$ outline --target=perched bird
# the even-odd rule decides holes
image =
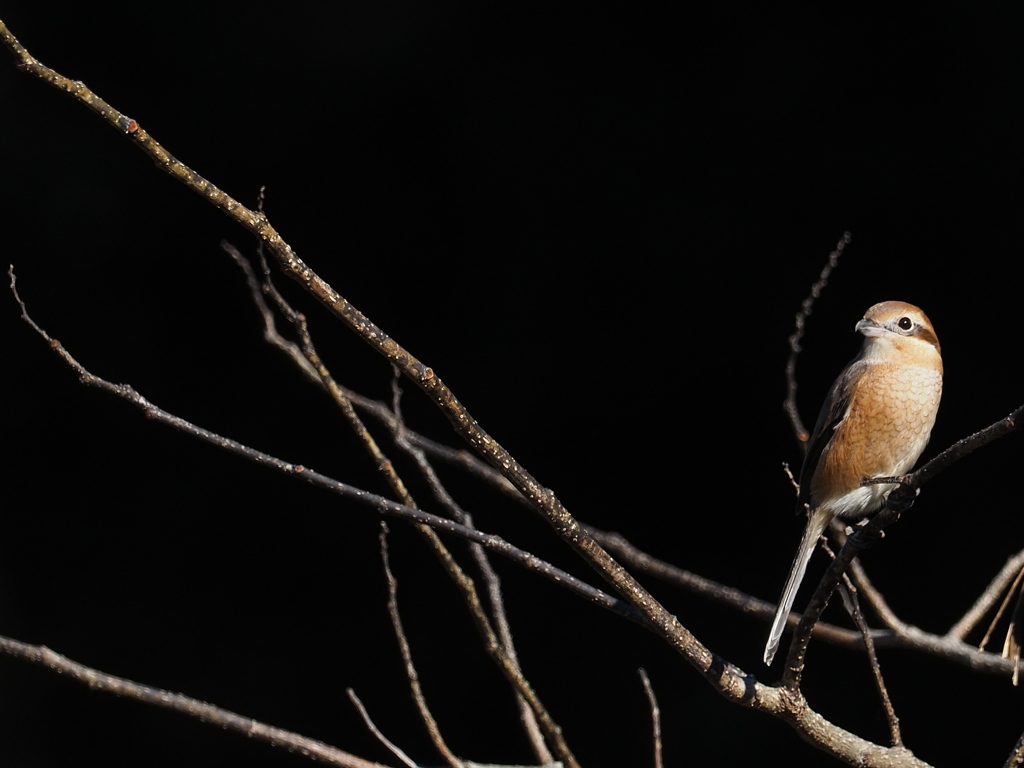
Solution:
[[[764,653],[764,662],[770,665],[776,653],[794,599],[818,539],[833,518],[861,519],[878,511],[895,484],[862,484],[870,478],[901,476],[911,470],[929,440],[940,401],[943,373],[939,342],[928,318],[919,308],[903,302],[889,301],[873,305],[854,328],[866,337],[858,356],[846,367],[833,384],[819,414],[801,470],[797,512],[807,509],[807,523],[779,602]]]

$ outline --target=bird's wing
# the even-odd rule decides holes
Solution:
[[[811,481],[822,455],[833,438],[839,425],[846,419],[855,382],[862,376],[868,363],[862,360],[856,359],[847,366],[832,385],[819,413],[814,429],[808,443],[799,481],[800,488],[797,506],[797,514],[803,513],[805,504],[811,503],[810,495]]]

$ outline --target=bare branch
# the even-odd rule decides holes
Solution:
[[[948,637],[963,639],[980,621],[983,617],[1007,590],[1008,585],[1017,583],[1024,568],[1024,548],[1009,558],[1006,563],[967,612],[947,633]]]
[[[1010,660],[1013,664],[1012,684],[1016,687],[1019,683],[1021,655],[1021,649],[1024,642],[1022,635],[1024,608],[1024,592],[1020,588],[1020,582],[1016,580],[1010,592],[1011,596],[1016,591],[1017,598],[1006,633],[1002,650],[1002,657]]]
[[[352,688],[347,688],[346,692],[350,700],[356,708],[367,727],[376,738],[403,763],[410,768],[418,768],[417,763],[410,758],[396,745],[388,739],[384,735],[375,724],[370,717],[365,707]]]
[[[901,620],[895,613],[872,583],[859,561],[855,559],[849,568],[861,592],[867,598],[873,609],[890,629],[891,633],[880,633],[874,629],[873,636],[877,646],[900,647],[924,652],[962,665],[975,671],[1001,675],[1011,674],[1013,666],[998,655],[981,651],[976,647],[965,642],[961,638],[950,635],[937,635],[926,632]]]
[[[391,411],[395,416],[395,440],[397,445],[413,458],[437,500],[446,508],[454,519],[469,527],[475,527],[471,517],[450,495],[427,458],[424,451],[409,441],[400,406],[401,391],[397,374],[392,382],[393,400]],[[499,577],[492,566],[484,548],[475,543],[470,545],[470,550],[486,586],[495,630],[502,648],[511,664],[522,673],[505,608]],[[537,759],[543,764],[552,762],[553,758],[547,746],[535,714],[521,693],[515,692],[520,712],[520,719]]]
[[[268,285],[278,301],[285,302],[273,285],[265,271],[262,284],[247,258],[233,245],[225,241],[221,245],[244,274],[251,297],[264,322],[264,340],[284,352],[300,369],[309,380],[319,386],[325,386],[319,374],[303,353],[302,349],[297,343],[284,338],[276,328],[275,316],[266,300],[262,285]],[[499,473],[467,451],[446,446],[401,425],[401,432],[406,440],[432,457],[440,459],[473,475],[518,501],[525,504],[525,498]],[[371,415],[394,433],[400,429],[396,416],[385,403],[368,398],[335,381],[338,393],[362,411]],[[282,313],[287,317],[300,314],[289,308]]]
[[[638,672],[648,699],[652,719],[653,737],[654,757],[653,768],[663,768],[661,725],[660,709],[648,675],[644,669],[640,668]]]
[[[221,241],[221,247],[242,271],[251,295],[264,324],[264,340],[286,354],[289,358],[306,376],[310,381],[319,385],[322,383],[315,367],[307,360],[298,344],[283,337],[277,329],[275,316],[264,298],[259,281],[248,259],[236,248],[226,241]]]
[[[462,768],[463,763],[451,750],[445,741],[438,725],[427,704],[412,657],[409,643],[403,627],[397,601],[397,582],[390,568],[388,543],[387,542],[388,528],[386,523],[382,521],[379,537],[380,552],[388,589],[388,611],[404,664],[408,681],[413,697],[421,718],[435,747],[452,768]]]
[[[560,761],[568,768],[581,768],[565,740],[560,727],[554,720],[517,664],[502,646],[487,617],[471,579],[451,563],[446,563],[446,568],[462,592],[463,598],[483,640],[485,650],[514,689],[528,704],[536,716],[540,727]],[[446,548],[435,548],[435,553],[444,558],[452,558]],[[430,528],[426,531],[433,534]]]
[[[363,759],[323,743],[286,730],[267,725],[255,720],[181,694],[155,688],[97,670],[71,660],[43,646],[35,646],[0,635],[0,653],[28,661],[70,678],[93,689],[132,699],[182,713],[207,723],[263,741],[275,747],[283,747],[313,759],[345,768],[386,768],[377,763]]]
[[[1024,421],[1024,403],[1004,418],[979,431],[968,437],[958,441],[910,475],[902,488],[894,489],[893,494],[903,492],[910,494],[914,493],[957,461],[994,441],[1019,429]]]
[[[898,718],[891,701],[881,670],[881,666],[877,656],[871,632],[861,611],[856,587],[852,582],[848,574],[843,574],[844,584],[840,592],[848,612],[861,633],[868,658],[873,677],[883,705],[890,731],[890,743],[894,746],[903,745]]]
[[[805,329],[806,319],[812,314],[814,303],[828,283],[831,272],[836,266],[845,248],[852,240],[850,232],[844,232],[833,251],[829,255],[828,260],[822,268],[818,279],[811,287],[809,295],[802,302],[801,309],[795,317],[794,330],[788,339],[790,352],[785,369],[787,385],[787,394],[783,406],[799,444],[804,448],[810,436],[800,417],[796,401],[798,386],[796,378],[796,361],[802,349],[801,344]]]

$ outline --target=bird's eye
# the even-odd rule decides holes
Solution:
[[[900,329],[907,331],[911,329],[914,325],[912,320],[908,317],[901,317],[897,323]]]

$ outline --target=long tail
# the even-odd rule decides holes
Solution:
[[[789,573],[788,579],[780,597],[763,657],[766,665],[771,665],[780,643],[781,638],[797,592],[804,576],[808,563],[814,551],[818,539],[834,515],[830,512],[819,507],[810,515]]]

